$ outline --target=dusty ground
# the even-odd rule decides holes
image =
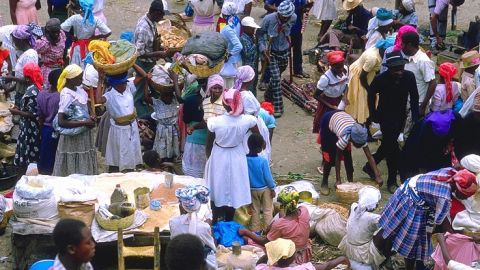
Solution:
[[[290,102],[286,100],[286,107],[284,116],[278,120],[273,140],[273,172],[278,175],[285,175],[290,172],[306,174],[306,178],[319,179],[319,175],[316,169],[320,162],[320,157],[318,146],[315,142],[315,136],[311,134],[312,116]],[[108,24],[113,30],[112,38],[117,38],[122,31],[133,31],[139,17],[148,10],[150,0],[107,0],[105,14],[109,21]],[[468,26],[468,22],[473,19],[480,7],[480,1],[466,0],[464,5],[459,8],[458,29],[464,29]],[[304,35],[304,49],[310,48],[316,43],[316,36],[319,30],[318,22],[312,18]],[[365,159],[361,151],[353,150],[355,171],[354,178],[363,182],[368,182],[361,170],[361,166],[365,163]],[[428,22],[427,0],[416,0],[416,7],[421,26],[426,27]],[[4,256],[10,256],[10,234],[8,233],[0,237],[0,262]],[[376,6],[393,8],[395,0],[365,0],[364,4],[368,8]],[[8,1],[2,0],[0,4],[0,14],[5,24],[11,23],[8,11]],[[169,0],[170,11],[181,12],[185,4]],[[42,25],[47,21],[46,0],[41,0],[44,6],[40,12],[40,21]],[[313,75],[311,81],[316,81],[319,77],[310,64],[306,63],[305,68],[308,73]],[[259,3],[254,9],[252,14],[256,19],[264,12]],[[11,269],[10,258],[4,263],[0,263],[0,269]],[[324,260],[335,255],[334,251],[319,257]],[[326,198],[320,199],[331,201],[336,200],[333,194]],[[385,177],[386,170],[383,163],[380,167]],[[382,193],[386,199],[385,189],[382,189]],[[376,148],[376,144],[371,144],[372,149]],[[341,1],[337,0],[339,8]]]

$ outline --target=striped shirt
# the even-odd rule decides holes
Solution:
[[[329,129],[334,133],[335,133],[338,139],[336,145],[340,150],[345,150],[350,141],[350,132],[351,128],[356,122],[350,115],[343,111],[335,112],[331,117],[329,124]]]
[[[220,97],[214,102],[212,104],[210,97],[203,99],[202,105],[204,113],[204,119],[206,122],[209,118],[218,116],[223,115],[226,111],[224,107],[223,106],[222,98]]]

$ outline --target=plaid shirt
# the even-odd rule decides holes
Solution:
[[[242,61],[243,65],[247,65],[251,66],[254,69],[255,73],[258,69],[258,63],[259,57],[258,44],[256,44],[253,38],[248,35],[244,33],[240,36],[240,41],[243,47],[241,54],[242,58]]]
[[[156,34],[155,24],[145,15],[138,20],[134,33],[134,37],[133,42],[135,45],[140,56],[153,52],[154,39]],[[154,62],[153,60],[144,58],[143,60],[146,62]]]

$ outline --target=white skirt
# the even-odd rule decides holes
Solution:
[[[126,169],[135,169],[137,165],[143,164],[142,158],[139,132],[138,127],[136,122],[126,126],[118,126],[111,119],[111,126],[109,130],[106,151],[105,155],[106,165],[119,167],[120,172]]]
[[[247,159],[246,160],[245,150],[242,144],[232,148],[222,148],[215,144],[214,144],[211,155],[206,164],[205,173],[205,178],[210,191],[210,197],[211,199],[217,207],[226,206],[232,207],[236,209],[251,203],[250,185],[249,181]]]
[[[321,20],[335,20],[337,17],[337,15],[336,0],[316,0],[313,6],[311,13],[313,15],[318,19]]]
[[[182,169],[184,174],[190,176],[198,178],[203,178],[206,162],[206,145],[197,144],[186,142],[185,144],[184,151],[182,159]]]

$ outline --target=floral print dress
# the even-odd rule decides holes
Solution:
[[[37,97],[39,90],[35,86],[31,85],[27,89],[20,102],[20,111],[32,113],[35,117],[34,119],[23,117],[21,117],[19,125],[20,129],[20,133],[17,142],[16,152],[14,160],[14,164],[17,166],[28,166],[28,164],[38,161],[39,151],[40,131],[37,116]]]

